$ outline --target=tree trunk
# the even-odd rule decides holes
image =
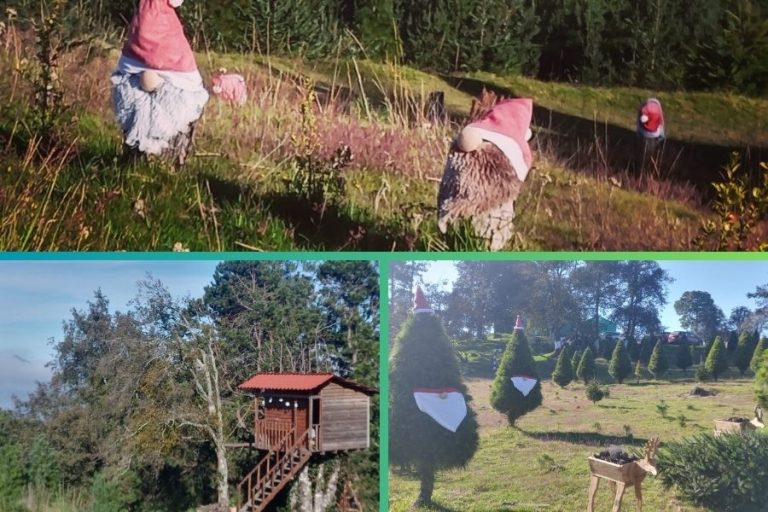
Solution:
[[[420,480],[420,490],[418,498],[415,505],[420,506],[432,503],[432,494],[433,492],[435,479],[434,468],[428,465],[419,466],[418,472]]]

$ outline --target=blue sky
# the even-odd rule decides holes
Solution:
[[[62,322],[71,317],[71,308],[83,309],[99,287],[109,300],[111,310],[126,310],[128,303],[136,294],[136,283],[150,273],[163,282],[174,296],[199,296],[210,282],[218,261],[0,261],[0,407],[10,407],[12,395],[24,396],[35,387],[35,382],[48,380],[50,372],[44,365],[52,359],[52,351],[49,342],[51,338],[59,340],[62,334]]]
[[[662,325],[669,330],[681,330],[678,317],[674,310],[673,305],[685,291],[696,290],[709,292],[715,302],[728,317],[733,308],[741,305],[754,309],[755,305],[754,301],[746,297],[746,293],[753,292],[758,285],[768,284],[768,261],[671,261],[659,261],[660,266],[666,270],[675,281],[668,286],[667,304],[661,313]],[[446,278],[451,283],[457,276],[453,262],[445,261],[431,262],[430,268],[424,275],[424,282],[439,282]]]

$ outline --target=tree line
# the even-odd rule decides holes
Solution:
[[[655,261],[526,261],[500,262],[462,261],[456,263],[457,276],[449,293],[446,282],[424,284],[423,288],[434,308],[443,319],[448,333],[453,338],[483,338],[491,332],[512,332],[517,315],[523,317],[528,334],[553,340],[569,337],[595,343],[599,337],[599,318],[603,317],[616,323],[625,338],[640,341],[645,337],[653,338],[663,332],[659,316],[668,299],[667,285],[673,280]],[[768,285],[760,285],[744,297],[755,300],[757,307],[736,306],[727,317],[707,291],[687,290],[672,304],[682,327],[696,333],[708,347],[718,335],[730,351],[736,350],[741,332],[760,333],[768,323]],[[421,279],[430,266],[427,262],[410,261],[391,263],[389,291],[391,331],[397,332],[410,307],[411,290]]]
[[[316,57],[356,56],[377,59],[398,59],[410,65],[439,72],[483,71],[604,85],[625,85],[664,89],[733,90],[760,95],[768,91],[768,0],[656,0],[651,2],[634,0],[298,0],[287,2],[273,0],[234,0],[226,3],[189,0],[179,9],[197,48]],[[125,27],[137,2],[111,0],[81,1],[65,0],[67,25],[79,41],[84,31],[119,34]],[[10,0],[10,5],[29,15],[40,11],[37,0]]]
[[[258,371],[333,372],[370,386],[378,387],[378,270],[372,262],[225,262],[218,265],[202,297],[175,298],[161,282],[149,276],[138,284],[138,291],[127,312],[113,311],[106,296],[99,289],[84,309],[74,309],[64,324],[62,337],[53,341],[52,380],[39,386],[28,398],[17,398],[13,411],[0,410],[0,510],[23,510],[21,496],[58,496],[75,500],[76,510],[109,511],[187,510],[200,504],[215,503],[227,508],[234,500],[231,489],[257,462],[257,452],[229,449],[228,444],[252,441],[252,399],[237,390],[237,385]],[[371,451],[334,457],[314,456],[309,471],[353,479],[359,496],[373,507],[378,501],[378,401],[373,396]],[[330,477],[308,490],[297,484],[288,499],[299,501],[326,491]]]

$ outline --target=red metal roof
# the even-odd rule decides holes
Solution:
[[[332,381],[342,386],[354,389],[369,394],[377,393],[377,390],[342,378],[330,373],[313,373],[309,374],[305,373],[301,374],[297,373],[260,373],[253,376],[237,387],[244,390],[296,391],[311,391],[322,387]]]

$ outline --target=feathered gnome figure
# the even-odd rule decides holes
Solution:
[[[497,101],[496,94],[484,92],[480,102],[474,101],[470,115],[470,121],[453,141],[450,147],[438,195],[439,225],[441,232],[445,233],[449,224],[461,218],[471,218],[475,235],[485,240],[489,248],[494,251],[501,250],[513,235],[514,203],[518,196],[532,164],[532,153],[528,143],[531,137],[530,127],[533,110],[533,101],[527,98],[503,99]]]
[[[638,111],[637,126],[637,132],[639,136],[645,139],[652,139],[663,140],[665,137],[664,116],[661,104],[659,100],[655,98],[649,98],[642,103]]]
[[[193,53],[175,9],[181,5],[184,0],[140,0],[138,10],[131,23],[128,38],[124,46],[116,69],[111,78],[114,108],[118,121],[123,129],[125,149],[129,152],[153,155],[171,155],[179,166],[183,164],[189,152],[195,123],[200,117],[209,96],[203,84]]]

